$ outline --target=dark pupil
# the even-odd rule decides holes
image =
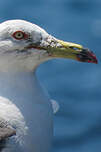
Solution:
[[[23,36],[22,33],[18,33],[17,35],[18,37],[22,37]]]

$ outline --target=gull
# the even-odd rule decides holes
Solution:
[[[37,79],[36,74],[36,70],[39,65],[44,62],[56,58],[67,58],[83,62],[93,63],[97,63],[96,55],[88,49],[86,49],[81,45],[62,41],[49,34],[42,28],[32,23],[22,20],[9,20],[0,24],[0,147],[2,152],[43,152],[47,152],[51,151],[53,136],[53,113],[57,112],[59,106],[57,102],[53,100],[51,100],[48,94],[40,83]],[[3,141],[6,141],[6,144],[2,146]]]

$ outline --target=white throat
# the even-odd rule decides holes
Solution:
[[[16,96],[14,97],[22,96],[18,98],[20,98],[23,96],[25,96],[29,94],[31,96],[27,96],[26,99],[30,97],[34,96],[34,92],[38,91],[39,91],[41,87],[36,77],[35,71],[31,72],[32,71],[28,72],[30,71],[18,72],[10,72],[12,71],[5,72],[1,72],[0,70],[0,95],[3,95],[4,94],[6,98],[6,96],[10,97],[12,97]],[[43,90],[42,88],[41,92]],[[40,92],[36,92],[38,93]],[[39,98],[39,95],[38,96]],[[38,100],[37,101],[38,103]]]
[[[10,73],[14,74],[12,73],[27,72],[33,72],[39,64],[50,59],[51,59],[46,52],[47,51],[41,50],[33,50],[33,49],[29,51],[33,51],[32,52],[28,52],[28,49],[27,52],[19,52],[18,50],[18,53],[16,52],[6,54],[4,53],[5,54],[0,53],[0,72],[7,72],[8,75]]]

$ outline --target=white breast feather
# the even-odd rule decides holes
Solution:
[[[15,104],[14,104],[8,99],[0,96],[0,126],[6,126],[14,128],[16,131],[16,135],[12,137],[13,139],[14,137],[15,141],[21,143],[19,144],[23,144],[23,139],[24,137],[27,133],[28,127],[27,127],[23,116],[21,112]]]

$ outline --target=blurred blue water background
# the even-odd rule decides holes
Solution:
[[[60,39],[77,43],[79,43],[89,48],[95,52],[99,60],[99,64],[98,65],[83,63],[75,62],[77,61],[59,59],[46,62],[39,67],[37,71],[37,75],[41,82],[47,89],[52,99],[57,100],[60,106],[60,110],[54,117],[54,126],[55,124],[54,133],[53,152],[101,152],[101,62],[100,64],[101,58],[101,0],[38,0],[0,0],[0,22],[10,19],[24,19],[39,25],[45,29],[51,34],[55,36]]]

